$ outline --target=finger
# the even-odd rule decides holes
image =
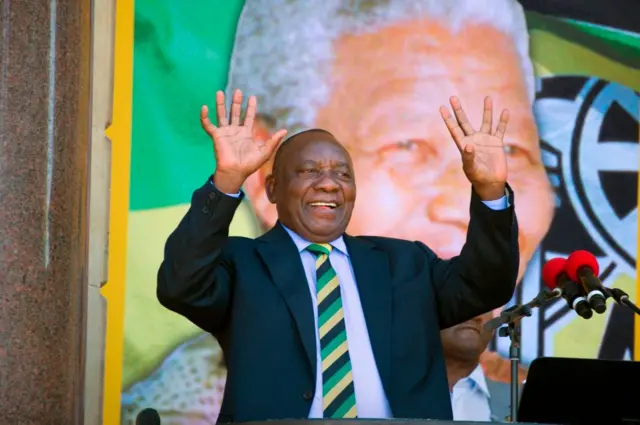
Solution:
[[[283,138],[287,135],[287,130],[283,129],[280,129],[269,138],[265,143],[263,152],[269,157],[273,154]]]
[[[214,132],[216,128],[211,122],[208,115],[208,107],[204,104],[201,109],[200,116],[200,120],[202,128],[212,137]]]
[[[464,111],[458,98],[454,96],[450,98],[450,103],[453,109],[455,117],[459,125],[462,129],[465,134],[468,135],[474,134],[475,132],[470,123]]]
[[[494,134],[497,137],[501,140],[503,140],[506,131],[509,118],[509,111],[506,109],[502,111],[498,125],[496,130]]]
[[[465,136],[463,131],[458,124],[458,123],[450,113],[448,109],[444,106],[440,106],[440,113],[450,134],[451,135],[459,150],[462,152],[462,140]]]
[[[257,100],[255,96],[249,96],[248,104],[244,121],[244,127],[252,128],[254,123],[257,107]]]
[[[224,92],[220,91],[216,91],[216,110],[218,126],[224,126],[228,125],[228,122],[225,101],[225,97]]]
[[[490,134],[493,128],[492,126],[493,106],[492,100],[488,95],[484,100],[484,108],[482,126],[481,124],[480,132]]]
[[[242,92],[238,89],[236,89],[233,94],[231,110],[231,125],[240,125],[241,110],[242,104]]]

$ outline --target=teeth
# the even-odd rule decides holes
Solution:
[[[324,206],[332,208],[336,208],[338,204],[334,203],[318,202],[314,202],[309,205],[314,206]]]

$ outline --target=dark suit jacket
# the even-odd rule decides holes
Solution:
[[[190,210],[167,240],[164,260],[159,270],[157,292],[159,301],[167,308],[184,316],[217,338],[224,353],[228,375],[219,421],[241,421],[307,417],[314,396],[316,364],[315,330],[312,300],[298,251],[288,234],[279,224],[258,239],[228,236],[229,225],[241,200],[224,195],[208,183],[194,193]],[[517,225],[513,207],[500,211],[492,211],[473,193],[470,207],[471,216],[466,243],[459,257],[447,261],[441,260],[423,243],[380,237],[344,237],[353,267],[375,359],[393,415],[397,418],[452,419],[452,414],[439,331],[491,310],[508,302],[514,291],[519,263]],[[509,188],[510,206],[514,198]]]

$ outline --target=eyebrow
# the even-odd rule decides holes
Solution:
[[[317,165],[320,161],[308,159],[309,160],[304,160],[301,165]],[[334,167],[349,167],[349,163],[344,161],[333,163]]]

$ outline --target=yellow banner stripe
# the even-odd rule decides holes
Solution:
[[[322,370],[325,371],[342,355],[347,352],[347,342],[346,340],[341,344],[332,352],[326,358],[322,360]]]
[[[323,406],[325,410],[327,409],[336,398],[353,380],[352,372],[350,370],[328,393],[324,395],[323,400]]]
[[[534,62],[534,70],[537,77],[542,77],[550,74],[557,75],[586,75],[618,83],[637,91],[640,90],[640,70],[631,68],[612,59],[603,56],[585,46],[577,44],[546,31],[537,29],[529,32],[531,50],[530,54]],[[555,54],[548,54],[549,50]]]

